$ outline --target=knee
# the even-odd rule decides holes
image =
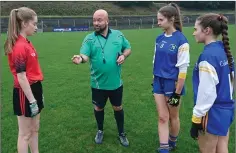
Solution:
[[[95,105],[94,106],[95,111],[103,111],[104,109],[105,108],[101,108]]]
[[[122,106],[113,106],[113,110],[116,111],[121,111],[123,109]]]
[[[32,135],[32,132],[30,130],[29,132],[23,133],[19,133],[19,137],[21,137],[24,141],[29,142],[30,139]]]
[[[39,123],[37,124],[36,125],[32,127],[32,132],[34,133],[38,133],[39,131]]]
[[[170,119],[169,117],[170,121],[179,121],[179,116],[177,115],[170,115]]]
[[[160,115],[159,118],[159,123],[163,124],[168,123],[169,119],[169,116],[167,115]]]

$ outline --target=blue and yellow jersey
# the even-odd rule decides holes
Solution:
[[[231,70],[229,67],[227,57],[224,48],[223,44],[220,40],[216,42],[213,42],[205,46],[203,52],[201,53],[193,71],[193,79],[192,77],[193,85],[194,97],[194,101],[195,107],[194,105],[193,115],[197,117],[201,117],[206,115],[206,114],[213,105],[217,107],[226,108],[230,108],[234,107],[233,92],[233,84],[230,78],[230,72],[234,77],[234,66]]]
[[[164,33],[160,35],[156,38],[155,51],[153,59],[153,65],[154,63],[153,71],[153,75],[156,76],[168,79],[172,79],[177,80],[179,75],[180,78],[182,74],[183,78],[185,78],[187,70],[187,66],[188,68],[190,60],[189,53],[189,45],[187,40],[185,36],[181,32],[177,30],[177,31],[173,32],[172,35],[167,35]]]

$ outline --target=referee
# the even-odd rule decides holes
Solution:
[[[99,9],[95,12],[93,16],[93,23],[95,32],[88,34],[85,38],[82,44],[80,51],[80,55],[74,55],[72,59],[74,64],[86,63],[90,58],[91,82],[92,98],[92,102],[94,105],[94,113],[97,123],[98,130],[95,137],[95,141],[98,145],[102,143],[103,137],[104,108],[108,99],[109,98],[114,110],[114,115],[116,120],[118,131],[118,137],[122,145],[126,147],[129,146],[129,142],[124,131],[124,112],[122,106],[123,84],[121,77],[121,65],[131,53],[131,47],[129,42],[121,32],[117,30],[110,29],[108,26],[109,21],[108,18],[108,13],[104,10]]]

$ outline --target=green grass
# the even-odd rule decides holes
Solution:
[[[96,131],[96,126],[93,114],[93,107],[91,103],[91,94],[89,82],[89,64],[79,65],[73,65],[70,59],[74,54],[78,54],[81,43],[87,32],[69,33],[42,33],[30,38],[39,54],[39,59],[45,78],[43,82],[45,101],[45,108],[41,114],[41,119],[39,143],[40,152],[45,153],[145,153],[154,152],[158,145],[157,124],[157,115],[154,100],[150,90],[152,90],[150,84],[152,80],[152,62],[155,38],[162,32],[157,29],[146,29],[144,30],[123,30],[123,32],[130,42],[132,46],[133,53],[127,60],[123,66],[122,76],[124,81],[124,94],[123,105],[125,113],[125,127],[130,143],[130,148],[125,148],[120,145],[117,139],[117,131],[112,109],[108,101],[105,111],[105,121],[104,126],[105,130],[104,143],[101,145],[95,145],[94,138]],[[193,141],[189,134],[193,103],[193,97],[191,80],[192,74],[192,69],[203,46],[196,43],[192,36],[193,28],[184,28],[184,32],[188,39],[190,44],[191,62],[188,72],[188,76],[186,81],[187,93],[183,100],[180,113],[181,127],[179,138],[178,148],[174,153],[193,153],[198,152],[198,147],[196,141]],[[12,102],[12,91],[13,79],[8,67],[7,60],[7,56],[2,56],[2,114],[1,118],[2,132],[2,153],[16,153],[17,131],[17,118],[13,115]],[[235,129],[233,124],[230,132],[229,153],[235,152]],[[236,37],[230,34],[230,40],[231,44],[236,41]],[[234,27],[230,27],[230,33],[236,30]],[[231,45],[232,50],[236,50],[235,46]],[[6,39],[4,34],[2,40]]]

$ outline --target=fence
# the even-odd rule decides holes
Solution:
[[[93,26],[92,17],[78,17],[62,18],[64,17],[58,18],[53,18],[39,17],[38,21],[39,21],[38,27],[40,31],[47,32],[52,32],[55,27],[65,28],[72,27],[88,27],[88,30],[93,30]],[[109,25],[111,28],[118,29],[140,29],[151,28],[155,28],[157,24],[157,21],[156,16],[152,15],[154,16],[113,16],[109,18]],[[192,26],[194,25],[196,18],[200,15],[187,15],[182,17],[183,25],[184,26]],[[8,18],[1,18],[1,32],[7,32]],[[228,19],[230,24],[234,24],[235,22],[235,18],[234,14],[225,14],[225,15]]]

